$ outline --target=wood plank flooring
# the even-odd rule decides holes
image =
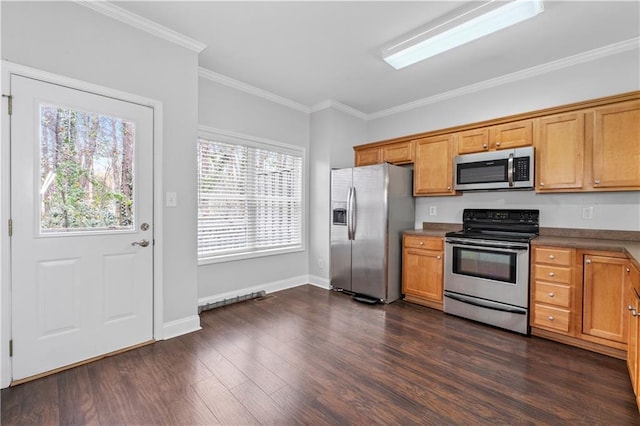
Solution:
[[[386,306],[355,303],[348,296],[308,285],[272,294],[263,299],[241,303],[201,313],[203,330],[173,339],[164,341],[1,391],[1,425],[196,425],[311,424],[315,425],[408,424],[465,424],[632,425],[640,422],[624,361],[534,337],[526,337],[448,315],[438,311],[400,301]]]

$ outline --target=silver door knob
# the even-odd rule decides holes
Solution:
[[[146,247],[149,246],[149,241],[144,239],[143,240],[134,242],[131,243],[132,246],[138,245],[142,247]]]

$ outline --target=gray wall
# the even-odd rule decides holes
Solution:
[[[163,176],[164,190],[178,192],[178,207],[164,210],[164,267],[163,323],[194,317],[197,313],[196,212],[196,161],[195,140],[197,133],[197,99],[198,93],[197,54],[102,15],[73,2],[2,2],[2,56],[8,61],[157,100],[163,102]]]
[[[304,148],[309,159],[309,118],[308,114],[223,85],[205,78],[200,78],[198,118],[201,125],[297,146]],[[308,276],[308,249],[300,252],[198,266],[198,297],[201,304],[264,289],[268,291],[306,283]],[[309,195],[308,177],[304,192]],[[308,230],[304,229],[308,246]],[[307,203],[304,211],[308,211],[308,196]]]
[[[371,142],[464,124],[636,90],[640,90],[640,62],[638,50],[634,50],[483,90],[369,121],[367,128],[367,140]],[[517,192],[466,193],[456,197],[419,197],[416,201],[416,227],[421,228],[423,222],[460,222],[464,207],[488,208],[498,206],[506,208],[539,208],[541,212],[541,227],[571,227],[597,229],[640,230],[640,192],[553,194],[536,194],[532,191]],[[594,206],[594,217],[590,220],[582,220],[582,208],[586,206]],[[429,216],[429,206],[437,206],[437,215]]]
[[[332,107],[311,113],[311,157],[310,161],[311,187],[310,234],[309,271],[311,280],[320,285],[328,286],[329,282],[330,208],[330,169],[335,168],[353,167],[354,161],[353,146],[365,143],[366,129],[366,122],[359,118],[354,117]]]

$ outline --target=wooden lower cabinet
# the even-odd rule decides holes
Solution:
[[[628,318],[625,305],[627,294],[625,290],[626,280],[626,271],[629,262],[626,257],[614,257],[606,253],[598,252],[582,252],[583,266],[583,277],[582,327],[581,338],[620,349],[626,350]]]
[[[573,267],[575,256],[575,250],[567,248],[547,247],[534,247],[532,251],[531,284],[531,326],[566,335],[570,335],[573,327],[572,317],[575,313]]]
[[[633,389],[638,407],[640,412],[640,385],[639,381],[640,367],[640,361],[639,357],[640,353],[640,273],[634,265],[629,264],[625,271],[627,280],[626,286],[627,294],[627,314],[629,323],[627,344],[628,348],[627,353],[627,364]]]
[[[614,252],[591,251],[562,247],[533,246],[532,250],[531,273],[531,317],[530,322],[532,334],[624,359],[626,355],[628,335],[628,318],[626,301],[628,297],[626,279],[626,270],[630,262],[623,254]]]
[[[443,290],[444,242],[442,237],[425,237],[405,234],[403,238],[402,279],[402,289],[405,300],[411,302],[442,310],[443,302]]]

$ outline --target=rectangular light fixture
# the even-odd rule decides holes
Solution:
[[[406,38],[390,47],[383,52],[383,59],[396,69],[400,69],[498,31],[535,16],[542,12],[544,8],[542,0],[516,0],[506,3],[493,0],[430,29],[418,33]]]

